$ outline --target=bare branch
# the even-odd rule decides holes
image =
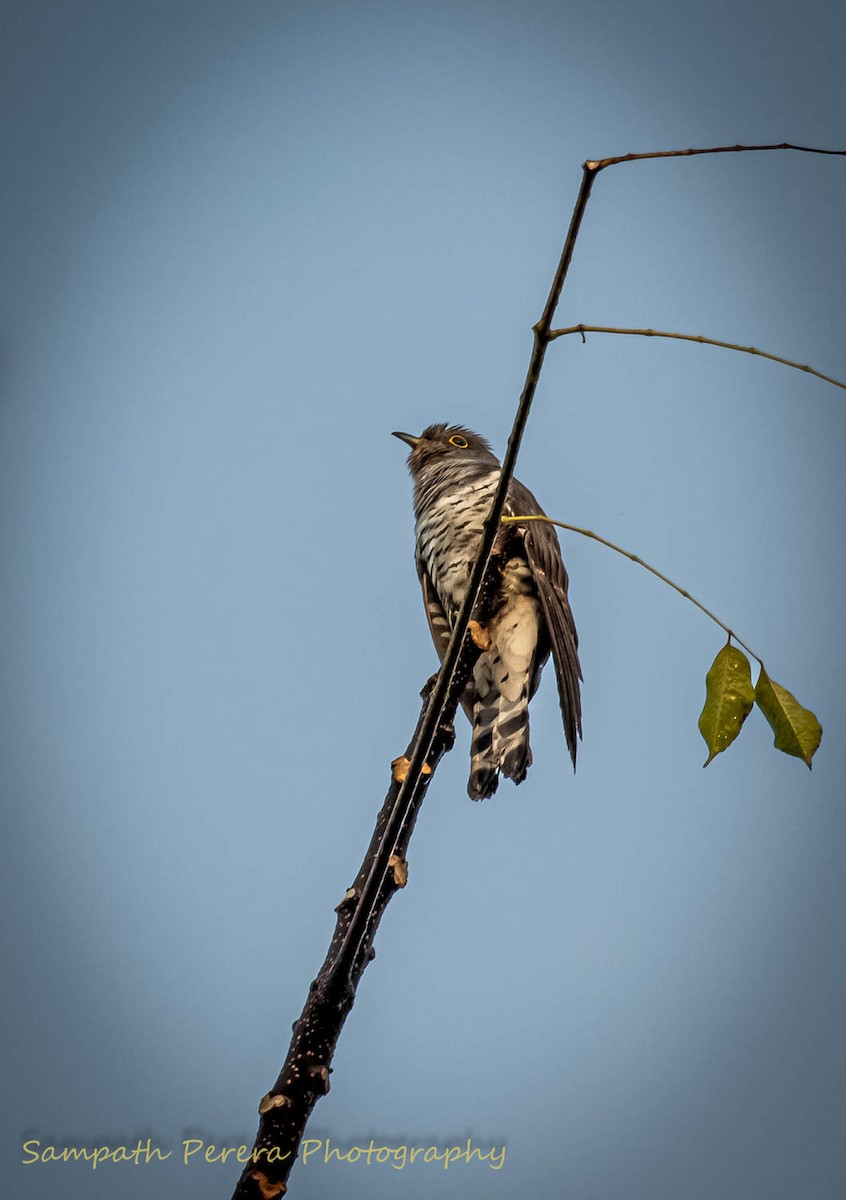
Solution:
[[[588,160],[583,165],[584,169],[597,173],[607,167],[624,163],[651,159],[698,156],[698,155],[762,151],[789,150],[823,155],[846,156],[846,150],[823,149],[798,145],[784,142],[778,144],[740,145],[705,148],[693,148],[678,150],[636,153],[596,160]]]
[[[585,333],[597,333],[621,335],[636,335],[646,337],[658,337],[688,341],[727,349],[765,358],[809,374],[840,388],[846,390],[846,383],[828,376],[808,365],[804,365],[754,347],[731,343],[701,335],[690,335],[677,332],[621,327],[610,327],[580,324],[574,326],[553,330],[549,334],[550,340],[573,334],[581,334],[583,342]]]
[[[331,1064],[337,1042],[354,1000],[356,987],[366,967],[375,955],[372,944],[376,929],[391,898],[405,882],[405,853],[427,785],[441,756],[452,746],[452,725],[441,725],[430,752],[430,771],[421,773],[411,791],[412,802],[404,824],[391,842],[395,850],[371,910],[371,918],[357,954],[348,968],[342,952],[350,925],[396,811],[398,797],[403,787],[396,770],[392,771],[392,780],[359,872],[337,906],[337,924],[322,968],[311,985],[303,1012],[294,1026],[290,1048],[276,1082],[259,1103],[260,1123],[251,1155],[232,1197],[268,1200],[282,1196],[308,1119],[318,1098],[328,1092]],[[426,700],[434,683],[434,676],[423,690],[424,702],[415,734],[416,738],[427,707]],[[459,686],[451,701],[454,714],[460,692]],[[469,662],[459,670],[469,671]]]
[[[489,560],[550,335],[550,325],[566,277],[594,174],[585,170],[559,263],[542,316],[533,329],[533,348],[493,503],[485,523],[465,600],[458,615],[438,674],[425,690],[424,706],[409,748],[401,781],[394,777],[357,880],[339,907],[337,928],[321,972],[312,984],[305,1007],[296,1025],[287,1057],[276,1083],[260,1103],[260,1124],[253,1152],[255,1159],[246,1165],[232,1200],[270,1200],[283,1195],[307,1121],[317,1099],[328,1090],[329,1065],[344,1022],[352,1006],[358,981],[372,953],[372,938],[387,903],[398,886],[390,864],[395,857],[402,860],[425,791],[441,756],[451,744],[451,722],[476,652],[467,633],[472,613],[485,606],[485,583]]]
[[[391,840],[405,823],[414,802],[414,787],[430,754],[435,731],[443,723],[448,699],[454,692],[456,670],[465,642],[471,616],[479,603],[489,559],[500,524],[500,520],[550,335],[550,327],[568,270],[593,180],[593,172],[585,170],[561,255],[541,318],[533,328],[533,349],[504,459],[497,490],[483,528],[481,543],[469,582],[467,594],[456,619],[452,634],[426,708],[408,754],[410,761],[407,777],[397,797],[395,818],[389,824],[384,845],[374,862],[346,937],[342,953],[344,962],[349,968],[359,952],[363,935],[369,924],[373,905],[394,849]]]

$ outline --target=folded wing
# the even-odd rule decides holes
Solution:
[[[553,658],[561,712],[567,745],[575,768],[578,740],[581,736],[581,716],[580,683],[582,676],[578,655],[578,637],[567,594],[568,580],[554,526],[542,521],[532,521],[516,527],[516,533],[522,540],[527,560],[535,582]],[[534,496],[515,479],[510,486],[505,508],[505,515],[519,516],[544,515]]]

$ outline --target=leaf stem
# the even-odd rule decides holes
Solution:
[[[592,531],[540,515],[528,516],[503,516],[500,521],[510,523],[532,521],[543,521],[594,540],[613,550],[644,568],[692,603],[727,633],[729,640],[733,640],[744,649],[763,666],[763,660],[728,626],[691,594],[637,555],[621,547]]]

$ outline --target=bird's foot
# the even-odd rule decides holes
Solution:
[[[402,783],[407,777],[411,763],[409,758],[404,755],[394,759],[391,764],[393,781]],[[432,774],[432,768],[425,762],[421,769],[421,774],[425,776]]]
[[[395,884],[398,888],[404,888],[408,880],[408,861],[395,854],[389,858],[388,865],[392,872],[393,880]]]
[[[485,651],[489,649],[491,645],[491,639],[489,633],[478,621],[471,619],[468,625],[468,631],[472,641],[481,651]]]

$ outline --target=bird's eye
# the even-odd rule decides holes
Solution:
[[[461,435],[455,435],[449,438],[450,444],[458,448],[468,448],[468,443]]]

